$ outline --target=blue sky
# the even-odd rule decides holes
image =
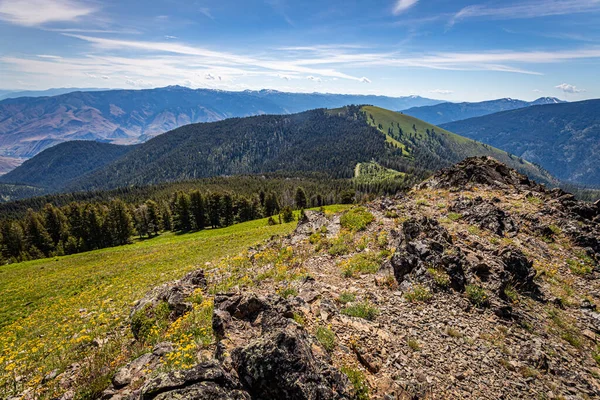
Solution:
[[[417,95],[454,101],[474,101],[504,97],[531,99],[543,96],[554,96],[573,101],[600,97],[600,0],[358,0],[354,1],[230,0],[144,0],[98,1],[82,0],[0,0],[0,89],[42,89],[56,87],[146,88],[178,84],[195,88],[202,87],[230,90],[260,89],[265,88],[287,91],[379,94],[392,96]]]

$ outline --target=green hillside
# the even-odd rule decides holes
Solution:
[[[558,183],[551,175],[537,166],[506,152],[476,141],[458,135],[408,115],[372,106],[365,106],[360,109],[366,114],[368,123],[385,135],[388,142],[401,149],[404,155],[413,161],[415,167],[430,170],[446,167],[467,157],[487,155],[491,156],[540,182],[554,184]]]

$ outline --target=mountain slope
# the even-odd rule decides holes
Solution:
[[[474,103],[465,102],[461,103],[443,103],[435,105],[410,108],[403,112],[436,125],[486,115],[504,111],[529,107],[535,105],[552,104],[563,103],[563,101],[556,98],[548,97],[544,97],[531,102],[508,98]]]
[[[0,102],[0,156],[30,157],[57,143],[73,140],[97,140],[120,144],[130,144],[143,142],[162,133],[190,123],[219,121],[226,118],[268,114],[289,114],[316,108],[338,107],[350,104],[373,104],[395,109],[401,109],[413,106],[435,104],[439,101],[412,96],[397,98],[378,96],[362,96],[354,95],[285,93],[267,90],[259,91],[229,92],[204,89],[194,90],[177,86],[144,90],[117,90],[70,93],[52,97],[45,97],[8,99]]]
[[[146,142],[119,159],[94,172],[64,184],[64,190],[103,189],[223,175],[248,174],[271,172],[323,173],[336,178],[352,178],[357,163],[374,161],[400,172],[409,172],[416,178],[424,177],[430,171],[440,168],[474,155],[491,155],[544,182],[552,181],[552,177],[534,166],[491,147],[453,134],[419,120],[394,112],[371,106],[361,107],[352,106],[334,110],[315,110],[288,116],[262,116],[227,120],[215,123],[195,124],[182,127]],[[403,127],[404,135],[394,131],[384,132],[376,127],[392,125]]]
[[[86,91],[104,91],[108,89],[90,88],[52,88],[45,90],[17,90],[13,91],[9,90],[3,91],[0,90],[0,100],[12,98],[29,97],[36,97],[55,96],[68,93]]]
[[[22,164],[23,160],[18,158],[0,156],[0,175],[2,175],[14,169],[20,165]]]
[[[443,127],[464,136],[495,146],[538,164],[560,179],[588,185],[600,185],[600,100],[589,100],[580,102],[530,107],[447,124]]]
[[[40,153],[33,159],[26,161],[18,168],[0,177],[0,182],[25,184],[50,189],[58,189],[63,182],[71,180],[106,165],[133,150],[136,146],[121,146],[91,141],[73,141],[56,145]]]

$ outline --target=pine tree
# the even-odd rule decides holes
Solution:
[[[272,193],[269,193],[265,200],[265,215],[268,216],[272,216],[278,213],[280,209],[279,203],[275,194],[271,192]]]
[[[42,219],[39,214],[35,213],[30,208],[25,219],[25,236],[28,247],[28,251],[35,253],[38,251],[45,256],[48,256],[55,247],[49,234],[43,224]]]
[[[205,213],[206,213],[205,206],[205,202],[200,192],[197,190],[190,193],[190,209],[194,222],[195,229],[200,230],[204,229],[206,224],[206,220]]]
[[[190,201],[189,196],[185,193],[181,192],[176,195],[174,218],[174,225],[176,230],[186,232],[192,230],[192,217],[190,211]]]
[[[25,237],[24,232],[20,224],[15,221],[8,221],[1,225],[2,243],[1,250],[4,258],[8,260],[11,259],[18,259],[25,250]]]
[[[43,211],[44,226],[51,237],[54,245],[57,246],[60,242],[64,242],[67,240],[69,233],[68,220],[61,210],[51,204],[46,204]]]
[[[231,194],[227,193],[223,195],[222,206],[222,218],[224,226],[229,226],[233,225],[234,221],[233,199]]]
[[[221,195],[217,193],[212,193],[209,197],[209,222],[213,228],[217,228],[221,226],[221,219],[220,221],[221,213]]]
[[[135,209],[134,216],[136,230],[141,239],[144,235],[151,236],[150,221],[149,215],[148,208],[146,204],[141,205]]]
[[[162,224],[162,220],[161,215],[158,204],[152,200],[147,200],[145,203],[148,211],[149,229],[150,233],[155,234],[153,235],[158,235],[161,229]]]
[[[161,213],[162,221],[162,225],[163,229],[169,231],[173,230],[173,221],[172,217],[171,208],[167,205],[169,204],[163,204],[162,210]]]
[[[238,211],[237,213],[239,222],[245,222],[254,219],[254,215],[252,203],[245,197],[240,197],[237,202],[237,207]]]
[[[131,242],[131,237],[134,233],[133,228],[133,221],[129,210],[126,204],[120,200],[114,200],[110,202],[107,218],[112,245],[123,245]]]
[[[292,208],[289,206],[287,206],[282,209],[281,217],[283,220],[284,224],[285,223],[293,222],[295,220]]]
[[[296,209],[305,209],[307,206],[307,197],[305,192],[303,188],[299,187],[298,187],[296,191],[295,198]]]
[[[85,249],[93,250],[101,248],[105,246],[105,238],[106,234],[103,228],[103,223],[100,210],[95,206],[88,203],[83,211],[83,233],[81,237],[85,244]]]

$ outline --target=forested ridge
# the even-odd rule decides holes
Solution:
[[[338,109],[330,110],[319,109],[292,115],[267,115],[244,118],[235,118],[213,123],[191,124],[159,136],[116,157],[112,155],[97,156],[90,154],[90,162],[81,162],[81,154],[87,146],[92,151],[104,151],[104,146],[89,145],[82,142],[72,145],[62,144],[37,156],[3,179],[15,181],[18,176],[31,184],[47,182],[46,192],[70,192],[86,190],[100,190],[197,179],[206,177],[274,173],[293,175],[320,174],[330,179],[351,178],[357,164],[372,162],[408,175],[406,182],[420,180],[439,168],[446,167],[467,157],[478,155],[491,155],[542,182],[552,182],[552,177],[537,167],[489,146],[461,137],[409,116],[372,106],[349,106]],[[52,153],[60,154],[60,163],[56,159]],[[69,172],[60,173],[70,166]],[[95,163],[95,158],[105,161]]]

